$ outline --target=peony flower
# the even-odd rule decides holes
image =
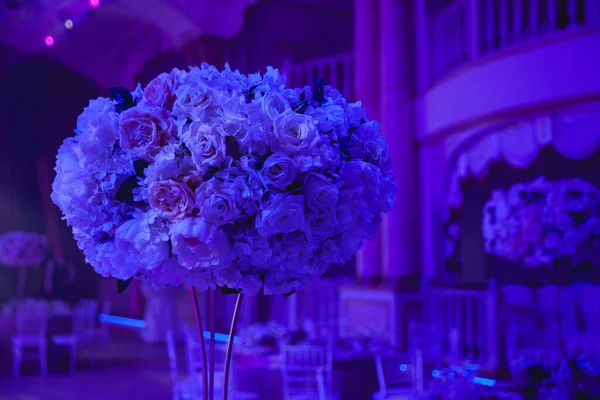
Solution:
[[[192,155],[192,159],[199,170],[210,166],[214,167],[220,165],[226,157],[226,145],[225,136],[222,131],[209,125],[199,122],[194,122],[179,136],[183,142],[190,151]]]
[[[261,172],[261,176],[262,180],[267,187],[282,189],[284,189],[288,186],[293,183],[296,177],[297,166],[295,161],[284,154],[280,153],[275,153],[268,157],[264,163]]]
[[[119,126],[120,142],[121,147],[128,156],[135,159],[142,159],[148,161],[160,151],[160,147],[165,145],[167,141],[173,134],[173,123],[166,111],[160,108],[156,108],[137,106],[122,112]]]
[[[205,182],[199,187],[196,199],[196,203],[200,210],[200,215],[209,222],[218,226],[234,222],[240,216],[243,202],[242,196],[243,194],[239,189],[241,188],[233,182],[223,182],[215,178]]]
[[[119,136],[118,129],[118,115],[115,109],[115,105],[112,100],[104,98],[100,98],[90,101],[88,106],[84,110],[77,120],[77,132],[82,135],[94,138],[94,147],[111,148]]]
[[[113,277],[117,279],[126,280],[136,275],[141,267],[137,261],[133,263],[126,258],[126,253],[122,253],[116,246],[113,240],[95,244],[90,244],[83,249],[87,262],[91,265],[98,274],[104,277]]]
[[[170,180],[158,181],[153,182],[149,185],[148,192],[148,201],[151,207],[157,211],[160,216],[169,219],[179,219],[191,214],[195,201],[193,193],[189,186],[184,183],[174,181]]]
[[[299,114],[292,110],[288,109],[276,117],[274,121],[274,130],[273,147],[275,151],[281,151],[286,153],[292,155],[299,151],[309,148],[318,138],[318,133],[310,117],[303,114]]]
[[[68,138],[61,146],[58,151],[57,160],[55,169],[56,173],[56,177],[52,184],[53,191],[51,197],[54,203],[64,210],[70,210],[73,199],[85,198],[88,193],[88,188],[85,179],[85,171],[80,167],[78,158],[75,150],[76,142],[74,138]]]
[[[304,200],[303,196],[297,195],[275,195],[273,199],[260,210],[256,220],[256,229],[263,235],[286,233],[291,233],[304,227]]]
[[[159,232],[153,229],[149,226],[148,221],[143,221],[135,218],[125,222],[115,230],[115,244],[118,250],[132,263],[137,264],[141,264],[143,269],[151,269],[157,267],[165,261],[169,254],[169,249],[166,241],[160,239]]]
[[[170,232],[172,242],[173,252],[177,257],[181,265],[189,269],[206,269],[229,263],[231,256],[230,252],[231,246],[230,240],[223,230],[201,218],[187,218],[172,225]]]

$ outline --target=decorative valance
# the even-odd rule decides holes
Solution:
[[[544,116],[528,121],[484,134],[458,150],[459,154],[454,159],[454,165],[450,165],[448,179],[448,198],[447,209],[460,207],[463,201],[460,181],[470,175],[479,178],[486,176],[489,164],[493,161],[503,160],[514,168],[522,169],[531,165],[541,149],[547,146],[552,146],[558,153],[567,158],[574,159],[582,159],[588,157],[600,149],[600,105],[595,105],[584,110],[559,112],[551,115]]]

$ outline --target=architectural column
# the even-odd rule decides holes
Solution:
[[[368,118],[373,119],[379,119],[379,87],[378,83],[379,69],[378,51],[379,43],[378,15],[377,11],[379,0],[354,0],[354,7],[354,65],[355,69],[354,78],[354,94],[355,100],[360,100],[366,109]],[[379,233],[372,242],[366,242],[361,252],[357,255],[356,264],[356,275],[362,283],[372,283],[381,277],[381,233]]]
[[[395,206],[391,212],[386,215],[383,225],[382,246],[382,273],[385,283],[398,284],[398,279],[416,273],[418,248],[419,226],[417,203],[416,166],[416,144],[414,136],[413,113],[414,84],[415,80],[414,67],[414,38],[412,2],[401,0],[380,0],[379,14],[380,44],[379,60],[380,74],[380,118],[384,135],[389,142],[390,151],[393,157],[393,169],[398,187]]]

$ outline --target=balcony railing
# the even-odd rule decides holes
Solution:
[[[285,63],[281,70],[287,77],[287,87],[302,87],[306,85],[312,86],[315,79],[323,78],[326,84],[338,89],[347,99],[353,99],[353,57],[352,53],[346,53],[295,63],[289,62]]]
[[[418,44],[427,48],[419,57],[419,70],[425,74],[422,85],[429,86],[458,66],[476,60],[518,44],[553,35],[560,35],[583,29],[600,27],[600,0],[440,0],[430,0],[420,2],[422,8],[417,10],[416,18],[417,34],[425,37],[418,37]]]

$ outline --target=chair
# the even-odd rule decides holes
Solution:
[[[13,374],[15,379],[20,378],[20,370],[23,358],[38,358],[42,375],[46,376],[48,371],[47,364],[47,334],[48,304],[43,302],[27,303],[17,303],[16,316],[17,333],[12,339],[13,365]],[[27,350],[33,350],[33,355]]]
[[[518,373],[519,365],[529,364],[534,365],[540,365],[549,370],[552,375],[557,374],[561,368],[565,365],[566,361],[562,351],[557,348],[553,349],[541,348],[520,348],[516,345],[517,341],[516,339],[519,335],[519,327],[511,327],[506,340],[506,354],[512,375],[514,376]]]
[[[193,399],[196,391],[191,381],[181,376],[179,372],[177,352],[173,331],[169,329],[166,336],[166,345],[169,358],[169,365],[171,374],[173,393],[173,400]]]
[[[197,399],[202,397],[202,375],[203,361],[201,355],[201,346],[193,329],[185,327],[184,332],[184,336],[186,359],[186,375],[182,376],[180,373],[174,334],[172,328],[167,331],[166,343],[169,356],[171,374],[173,385],[173,400]],[[224,378],[224,364],[226,347],[222,344],[215,345],[214,388],[214,399],[221,399],[221,395]],[[234,381],[235,374],[233,368],[233,360],[231,364],[232,372],[229,379],[229,386],[230,398],[233,400],[252,400],[259,399],[257,395],[252,393],[236,391]],[[210,356],[207,342],[207,355],[210,366]]]
[[[330,345],[319,345],[304,344],[300,345],[285,345],[282,349],[282,368],[284,395],[284,400],[330,400],[334,397],[332,389],[332,353]]]
[[[498,295],[494,281],[490,281],[489,286],[485,289],[474,289],[450,287],[426,287],[423,293],[423,299],[425,307],[424,320],[435,329],[439,341],[447,355],[468,361],[481,363],[483,367],[495,370],[498,364]]]
[[[397,354],[389,356],[376,355],[375,360],[376,369],[379,386],[379,390],[373,394],[373,400],[404,399],[408,400],[417,398],[418,390],[417,380],[420,376],[419,371],[422,367],[422,359],[417,359],[418,353],[413,355],[407,354]]]
[[[83,347],[90,347],[95,341],[97,337],[96,319],[99,302],[95,299],[83,299],[78,304],[73,307],[72,320],[72,333],[68,334],[52,335],[52,342],[57,346],[70,347],[70,369],[72,373],[75,370],[77,361],[77,351]],[[89,354],[92,364],[94,363],[95,355]]]
[[[96,336],[101,343],[104,348],[107,347],[110,336],[109,324],[104,319],[100,324],[100,326],[95,330]],[[104,300],[101,304],[101,313],[105,315],[109,315],[111,310],[111,300]]]

